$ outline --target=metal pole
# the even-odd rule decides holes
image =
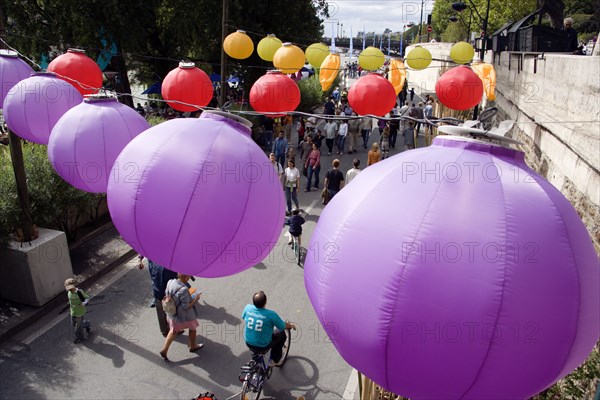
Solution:
[[[228,7],[228,0],[223,0],[222,4],[223,8],[222,13],[222,24],[221,57],[221,77],[220,86],[221,84],[220,93],[219,106],[223,107],[226,101],[226,94],[227,90],[226,85],[227,58],[223,48],[223,44],[225,39],[227,35]]]
[[[487,30],[489,14],[490,6],[490,0],[488,0],[487,3],[486,15],[483,21],[483,39],[481,53],[481,61],[484,62],[484,58],[486,49],[487,35]]]
[[[424,0],[422,0],[421,3],[421,14],[420,18],[419,33],[419,44],[421,41],[422,30],[423,14]]]

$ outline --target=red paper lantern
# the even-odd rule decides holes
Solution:
[[[481,80],[468,66],[457,66],[444,73],[438,80],[436,84],[436,94],[441,103],[450,108],[456,110],[466,110],[474,107],[480,102],[483,94],[483,85]]]
[[[207,105],[211,101],[213,94],[213,88],[212,83],[208,75],[203,71],[196,67],[194,63],[179,62],[179,67],[169,72],[163,81],[161,91],[162,96],[173,109],[184,112],[189,112],[198,111],[198,109]]]
[[[257,112],[264,113],[272,117],[280,117],[287,114],[285,112],[294,111],[298,106],[300,102],[300,91],[296,83],[288,76],[282,73],[278,70],[271,70],[255,82],[250,91],[250,104]],[[273,112],[284,112],[279,114],[267,114]]]
[[[66,53],[59,56],[52,61],[48,66],[47,70],[56,74],[58,78],[65,80],[74,86],[82,95],[93,94],[97,93],[102,86],[103,78],[101,69],[92,59],[85,55],[85,51],[78,49],[69,49]]]
[[[383,116],[390,111],[396,105],[396,96],[394,87],[389,81],[378,74],[374,73],[371,73],[358,79],[354,85],[350,89],[348,93],[348,100],[351,107],[357,114],[362,115],[372,114],[378,116]]]

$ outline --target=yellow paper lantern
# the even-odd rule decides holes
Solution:
[[[274,34],[269,34],[260,41],[257,46],[257,52],[260,58],[266,61],[273,61],[273,57],[275,53],[282,45],[281,40],[277,38]]]
[[[311,65],[315,68],[319,68],[325,59],[329,54],[329,48],[326,44],[322,43],[314,43],[307,47],[306,52],[306,58]]]
[[[409,52],[405,58],[405,60],[408,66],[416,70],[420,70],[428,67],[432,60],[432,56],[430,51],[420,46],[417,46]]]
[[[496,74],[495,69],[493,65],[488,63],[476,63],[471,65],[471,68],[482,81],[487,100],[490,101],[494,101],[496,98],[495,94],[496,78]]]
[[[385,62],[385,57],[382,51],[372,46],[369,46],[360,53],[358,61],[360,66],[365,70],[372,71],[378,70]]]
[[[340,57],[338,53],[330,53],[324,60],[320,67],[319,76],[320,83],[323,91],[327,91],[333,83],[339,72],[340,64],[341,64]]]
[[[390,60],[388,79],[394,87],[397,96],[402,89],[404,85],[406,77],[406,69],[403,62],[397,59]]]
[[[254,45],[250,37],[243,30],[239,30],[233,33],[232,33],[226,37],[223,43],[223,48],[226,54],[233,58],[238,59],[245,59],[249,57],[252,53],[254,49]]]
[[[298,47],[290,43],[284,43],[275,53],[273,59],[273,63],[275,67],[285,74],[292,74],[297,72],[304,66],[305,60],[304,52]]]
[[[450,56],[453,61],[458,64],[465,64],[471,62],[474,56],[474,49],[472,45],[466,42],[458,42],[451,47]]]

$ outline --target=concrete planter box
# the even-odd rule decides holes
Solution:
[[[64,232],[39,228],[39,238],[29,243],[23,243],[11,242],[8,249],[0,249],[0,297],[10,301],[38,307],[42,306],[65,290],[63,285],[66,278],[73,277],[73,273],[66,236]]]

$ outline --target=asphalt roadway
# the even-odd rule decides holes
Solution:
[[[108,274],[88,290],[93,298],[88,307],[87,317],[92,323],[92,332],[88,340],[81,344],[73,344],[65,295],[65,306],[57,309],[0,346],[0,399],[190,399],[202,392],[213,392],[219,400],[238,397],[242,386],[238,378],[240,367],[251,358],[243,340],[241,314],[243,307],[250,302],[253,292],[264,290],[268,297],[267,307],[275,310],[284,318],[295,322],[299,329],[293,333],[289,359],[285,366],[275,370],[263,390],[264,399],[290,400],[298,398],[328,400],[358,398],[357,373],[340,357],[319,323],[304,289],[303,269],[295,264],[292,249],[288,246],[285,227],[275,248],[263,262],[238,275],[215,279],[196,279],[193,285],[203,291],[198,336],[205,347],[196,353],[188,353],[186,333],[177,338],[169,352],[170,362],[164,361],[158,353],[164,340],[159,330],[155,310],[148,306],[152,295],[148,271],[137,269],[136,259],[129,261]],[[307,246],[322,209],[320,191],[304,192],[303,184],[298,195],[301,208],[306,211],[302,246]],[[343,173],[351,168],[353,158],[360,158],[362,168],[366,167],[367,151],[361,148],[357,154],[322,156],[321,189],[324,176],[334,158],[340,159]],[[404,147],[400,136],[397,148],[390,151],[391,156]]]
[[[88,291],[93,297],[86,317],[92,321],[92,335],[82,344],[73,344],[65,295],[65,306],[55,310],[5,343],[0,348],[0,399],[190,399],[199,393],[207,391],[214,393],[219,400],[236,397],[242,387],[238,379],[239,368],[249,360],[250,354],[243,341],[240,313],[255,291],[264,290],[268,296],[267,307],[275,310],[284,318],[295,322],[299,329],[293,333],[290,356],[286,365],[275,370],[263,391],[264,398],[283,400],[299,398],[331,400],[355,398],[357,389],[356,372],[340,357],[319,323],[304,289],[303,269],[295,264],[293,253],[287,242],[285,227],[276,247],[267,259],[246,271],[231,277],[215,279],[196,279],[193,285],[203,291],[202,312],[198,334],[205,347],[197,353],[188,353],[186,334],[177,338],[169,352],[170,363],[165,361],[157,354],[164,342],[158,327],[155,310],[149,307],[152,292],[147,270],[138,270],[135,258],[109,273]],[[302,245],[307,246],[322,209],[320,191],[305,192],[299,191],[300,206],[307,212]],[[362,147],[358,154],[322,156],[322,170],[326,171],[335,157],[341,160],[343,173],[351,168],[352,158],[358,157],[365,166],[367,153]]]

